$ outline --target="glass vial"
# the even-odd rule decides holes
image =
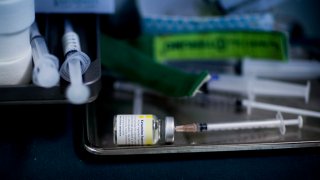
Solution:
[[[174,139],[174,117],[166,117],[164,122],[156,117],[158,116],[147,114],[142,114],[140,115],[116,115],[114,118],[114,144],[119,145],[153,145],[158,144],[173,143]]]

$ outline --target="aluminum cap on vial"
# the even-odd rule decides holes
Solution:
[[[165,120],[165,142],[168,143],[173,143],[174,141],[174,133],[175,129],[174,122],[174,118],[172,117],[166,117]]]

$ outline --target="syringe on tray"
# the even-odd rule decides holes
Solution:
[[[278,112],[275,119],[259,120],[242,122],[224,123],[195,123],[183,125],[176,126],[175,129],[176,132],[191,132],[195,133],[196,132],[217,131],[235,130],[248,129],[258,129],[275,128],[279,128],[280,134],[284,135],[286,131],[286,126],[291,126],[296,125],[300,128],[304,127],[303,126],[303,121],[302,116],[299,116],[295,119],[290,119],[284,120],[282,114]]]
[[[257,96],[280,97],[299,98],[303,98],[307,104],[309,100],[310,88],[310,82],[307,82],[306,85],[303,85],[295,83],[283,82],[278,80],[264,79],[259,78],[251,76],[239,76],[223,74],[213,74],[211,80],[207,84],[207,88],[209,92],[214,91],[226,92],[238,94],[242,95],[246,95],[248,97],[253,99]]]

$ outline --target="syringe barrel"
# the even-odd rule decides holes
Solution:
[[[242,105],[248,108],[248,109],[253,108],[262,109],[264,110],[277,111],[295,114],[308,116],[320,118],[320,112],[313,111],[302,109],[290,107],[277,105],[265,103],[253,101],[247,100],[242,100]]]
[[[207,124],[207,131],[211,131],[228,130],[232,130],[249,129],[268,128],[279,128],[281,125],[281,121],[276,119],[271,119],[271,120],[244,122],[234,123],[230,123],[212,124]],[[283,122],[285,126],[292,125],[299,125],[300,123],[299,119],[292,119],[288,120],[284,120]]]
[[[227,130],[232,130],[247,129],[264,128],[272,128],[279,127],[280,121],[278,120],[267,120],[269,121],[264,121],[258,122],[260,121],[248,122],[230,123],[212,124],[208,124],[207,126],[207,130],[210,131]]]

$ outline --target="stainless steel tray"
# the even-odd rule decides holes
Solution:
[[[188,133],[175,133],[175,143],[168,145],[144,146],[117,146],[113,144],[113,136],[112,132],[113,124],[113,116],[117,114],[128,113],[132,113],[132,102],[133,94],[129,92],[123,92],[112,90],[112,81],[108,81],[103,84],[110,84],[102,88],[102,92],[97,101],[87,104],[85,108],[87,116],[83,123],[83,144],[85,149],[90,153],[97,155],[107,156],[114,155],[158,154],[179,153],[191,153],[206,152],[229,151],[256,150],[284,149],[293,148],[315,147],[320,146],[320,119],[308,117],[303,117],[304,121],[303,128],[293,127],[287,127],[287,131],[285,135],[281,135],[278,129],[265,129],[247,130],[225,131],[192,134]],[[221,97],[214,94],[211,101],[201,99],[201,97],[193,98],[188,100],[176,99],[172,99],[145,93],[143,101],[143,113],[154,114],[163,119],[166,115],[174,116],[176,125],[194,122],[229,122],[275,118],[275,112],[260,110],[254,110],[250,116],[246,114],[246,111],[240,111],[236,110],[234,105],[229,102],[219,100],[214,97]],[[318,111],[320,111],[320,83],[316,80],[311,82],[312,85],[310,102],[306,105],[303,99],[285,98],[258,98],[259,101]],[[287,114],[283,113],[284,118],[296,118],[298,115]]]
[[[100,90],[101,66],[100,60],[98,55],[99,49],[99,18],[97,15],[81,14],[77,14],[73,15],[69,14],[36,14],[36,20],[39,26],[41,33],[46,39],[50,52],[58,57],[60,61],[60,66],[64,60],[64,56],[62,52],[62,43],[61,41],[63,33],[63,26],[64,18],[68,18],[73,22],[75,30],[80,35],[81,47],[84,52],[88,54],[92,61],[90,66],[86,73],[83,76],[84,83],[88,85],[91,91],[91,93],[88,102],[94,101],[98,96]],[[51,88],[44,88],[36,86],[30,82],[30,84],[24,85],[0,86],[0,104],[41,104],[45,103],[49,104],[64,103],[68,103],[65,97],[65,88],[67,87],[68,83],[61,78],[60,84]]]

